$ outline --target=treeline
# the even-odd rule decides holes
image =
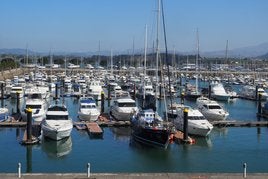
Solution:
[[[3,58],[0,62],[0,69],[1,71],[5,70],[9,70],[14,68],[18,68],[19,67],[19,63],[17,63],[14,59],[8,58],[4,59]]]
[[[35,64],[44,65],[52,63],[61,65],[63,68],[65,63],[72,63],[76,65],[81,65],[90,64],[94,66],[98,66],[99,65],[105,67],[110,67],[112,62],[114,66],[120,67],[124,66],[128,67],[129,66],[139,67],[144,65],[144,59],[145,59],[143,54],[127,55],[116,55],[112,57],[103,55],[97,56],[99,55],[94,55],[89,57],[63,56],[57,55],[59,56],[49,56],[35,57],[29,56],[27,60],[24,56],[12,56],[17,62],[12,59],[2,57],[1,64],[1,69],[5,69],[14,68],[20,64]],[[203,67],[209,68],[213,65],[217,64],[240,65],[244,67],[254,69],[254,68],[265,67],[267,66],[267,62],[264,60],[255,60],[248,58],[241,59],[237,58],[227,58],[229,59],[221,58],[210,58],[199,56],[198,59],[199,59],[198,64],[202,64]],[[179,68],[187,63],[196,64],[196,55],[167,54],[161,53],[159,56],[159,66],[168,65]],[[152,53],[147,55],[146,59],[148,59],[146,63],[148,68],[156,66],[156,54]]]

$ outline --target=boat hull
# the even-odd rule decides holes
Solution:
[[[134,127],[134,128],[132,131],[132,136],[134,140],[140,143],[153,147],[167,148],[169,143],[169,139],[170,133],[166,130],[157,129],[149,128],[138,127]]]
[[[79,119],[83,121],[90,121],[94,122],[97,121],[100,114],[101,113],[96,114],[98,113],[94,114],[90,113],[91,114],[87,114],[79,112],[78,113]]]
[[[64,124],[64,126],[61,126],[60,123],[53,125],[53,127],[48,125],[44,122],[41,124],[42,132],[44,133],[42,133],[44,137],[47,137],[53,140],[59,140],[63,139],[67,137],[70,137],[73,126],[73,124],[72,123]]]

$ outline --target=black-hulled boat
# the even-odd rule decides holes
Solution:
[[[132,136],[134,140],[140,143],[150,146],[154,147],[167,148],[169,143],[170,133],[171,132],[168,126],[164,125],[163,121],[159,115],[154,111],[151,109],[143,109],[134,115],[131,121],[132,131]]]

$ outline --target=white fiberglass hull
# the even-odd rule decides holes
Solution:
[[[205,122],[200,123],[199,121],[197,125],[196,123],[191,121],[190,119],[188,122],[188,133],[191,135],[203,136],[204,137],[208,136],[213,128],[213,127],[210,123],[206,122]],[[175,121],[175,125],[178,130],[183,131],[183,120],[179,121]]]
[[[41,128],[42,126],[43,136],[44,136],[54,140],[60,140],[64,138],[69,137],[71,134],[71,130],[72,132],[73,125],[71,121],[65,121],[63,122],[59,120],[60,121],[51,121],[42,123]]]
[[[123,112],[124,111],[120,112],[116,110],[111,110],[111,114],[116,120],[125,121],[129,121],[132,117],[134,113],[132,112],[127,111]]]
[[[100,113],[95,112],[93,113],[94,112],[90,113],[84,113],[79,111],[78,114],[80,120],[85,121],[90,121],[94,122],[97,121],[100,114]]]
[[[218,112],[212,113],[214,112],[209,112],[201,111],[203,115],[208,119],[206,120],[213,121],[217,121],[226,120],[226,119],[229,115],[229,113],[225,112]]]

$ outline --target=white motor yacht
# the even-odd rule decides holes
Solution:
[[[19,98],[23,98],[24,94],[24,90],[22,86],[12,86],[11,89],[10,94],[11,98],[16,99],[17,97],[17,93]]]
[[[42,131],[44,136],[50,138],[54,140],[60,140],[64,138],[68,137],[72,134],[71,133],[73,127],[73,123],[72,120],[69,116],[68,110],[67,109],[65,105],[60,105],[56,104],[58,105],[53,105],[49,107],[46,114],[46,118],[42,121],[41,125]]]
[[[87,121],[97,121],[100,114],[100,112],[98,108],[97,110],[95,99],[91,97],[82,97],[81,99],[80,97],[79,104],[78,115],[80,120]]]
[[[229,113],[225,110],[223,108],[219,103],[213,100],[211,100],[205,97],[201,97],[197,98],[197,106],[200,111],[209,121],[213,121],[226,120],[226,119],[229,115]]]
[[[100,81],[96,81],[95,80],[91,81],[88,85],[88,91],[89,89],[88,93],[89,95],[94,97],[94,99],[99,100],[101,100],[101,94],[103,91]]]
[[[177,117],[174,121],[175,126],[178,130],[183,131],[184,123],[184,110],[187,110],[188,112],[188,132],[190,135],[207,136],[208,136],[213,128],[213,126],[198,109],[194,109],[189,106],[184,106],[184,108],[178,108],[177,113]]]
[[[222,83],[214,83],[213,85],[212,83],[211,90],[211,97],[215,99],[216,100],[224,101],[228,101],[229,100],[231,96],[230,94],[226,92],[225,88],[224,88]]]
[[[134,100],[129,97],[130,98],[120,98],[115,100],[112,107],[111,106],[110,114],[117,120],[127,121],[131,119],[132,116],[136,113],[138,109]]]

